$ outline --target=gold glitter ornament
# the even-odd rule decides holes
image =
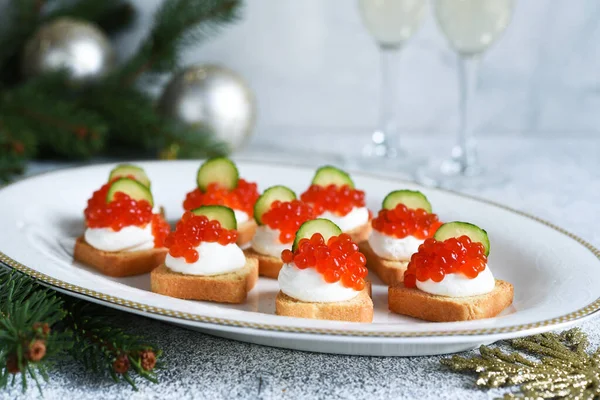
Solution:
[[[479,348],[480,356],[469,357],[455,356],[441,360],[441,363],[455,371],[474,372],[479,374],[476,385],[491,388],[519,386],[519,392],[505,394],[504,398],[543,399],[555,398],[576,399],[600,399],[600,348],[591,353],[586,351],[589,344],[587,337],[580,329],[576,328],[558,334],[554,333],[546,333],[508,341],[509,346],[521,352],[506,353],[499,349],[483,346]]]

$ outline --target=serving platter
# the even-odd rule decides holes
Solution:
[[[472,222],[488,230],[491,243],[489,266],[497,278],[511,282],[515,288],[514,304],[498,317],[484,320],[449,323],[430,323],[390,313],[387,308],[387,289],[376,277],[372,277],[375,312],[373,324],[364,324],[283,317],[274,315],[278,281],[262,277],[244,305],[230,305],[174,299],[150,292],[149,275],[124,278],[106,277],[72,260],[74,239],[83,233],[83,210],[90,195],[105,182],[114,164],[103,164],[55,171],[24,179],[0,190],[0,261],[7,266],[21,271],[60,291],[108,306],[223,337],[260,344],[302,350],[352,355],[405,356],[441,354],[466,350],[482,344],[566,327],[591,317],[600,309],[600,251],[581,239],[545,221],[491,202],[443,190],[426,188],[409,182],[357,173],[352,174],[357,187],[366,191],[368,208],[377,211],[384,196],[391,190],[404,188],[424,191],[442,221],[461,220]],[[183,211],[181,205],[186,193],[194,187],[199,161],[156,161],[139,163],[151,178],[155,201],[164,207],[169,221],[174,223]],[[258,182],[260,191],[274,184],[284,184],[301,193],[309,184],[315,169],[298,166],[239,161],[241,177]]]

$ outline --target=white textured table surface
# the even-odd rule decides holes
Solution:
[[[111,380],[95,378],[75,365],[59,364],[52,373],[51,381],[42,385],[46,399],[62,398],[93,399],[215,399],[336,398],[393,398],[480,399],[498,396],[502,391],[482,391],[474,388],[472,376],[451,373],[439,364],[440,357],[400,358],[354,357],[307,353],[259,346],[217,338],[136,316],[131,316],[130,330],[146,336],[164,350],[164,360],[169,368],[159,373],[160,385],[140,382],[140,392],[134,392],[126,385],[114,385]],[[485,140],[481,157],[491,166],[502,170],[510,177],[506,185],[472,193],[536,215],[565,228],[600,248],[600,139],[554,139],[549,141],[501,138]],[[600,318],[580,325],[589,334],[593,348],[600,345]],[[33,388],[23,396],[18,386],[0,393],[0,399],[35,398],[40,396]],[[410,143],[416,152],[442,154],[443,143],[438,143],[432,148],[427,141]],[[56,165],[33,164],[28,173],[38,172]]]

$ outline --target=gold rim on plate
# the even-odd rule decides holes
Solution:
[[[117,305],[124,308],[156,315],[218,325],[274,331],[296,333],[319,334],[342,336],[405,338],[453,336],[470,336],[509,333],[571,322],[587,317],[600,310],[600,298],[582,308],[559,317],[532,323],[496,328],[443,331],[415,332],[374,332],[296,327],[244,322],[220,318],[208,317],[150,306],[76,286],[41,273],[12,259],[0,251],[0,262],[12,268],[28,275],[49,286],[99,300],[105,303]],[[600,250],[581,238],[545,220],[522,211],[488,200],[442,188],[435,189],[497,207],[533,220],[545,225],[578,242],[590,251],[600,260]],[[77,166],[48,171],[25,178],[6,186],[0,190],[4,190],[16,183],[20,182],[58,171],[81,168]],[[398,180],[358,171],[352,173],[378,179],[386,179],[395,182],[421,186],[413,182]],[[268,162],[245,161],[258,165],[268,164]],[[308,166],[287,165],[304,168]],[[173,162],[171,161],[152,161],[156,162]]]

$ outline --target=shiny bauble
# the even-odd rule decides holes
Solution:
[[[175,119],[185,124],[198,127],[198,133],[208,131],[214,134],[216,138],[226,143],[231,151],[242,146],[251,133],[255,124],[256,108],[254,95],[246,83],[239,75],[228,69],[217,65],[190,66],[172,78],[165,88],[158,104],[159,111],[164,115]]]
[[[27,78],[61,70],[65,70],[73,82],[86,82],[100,78],[112,69],[115,62],[115,55],[113,47],[106,34],[90,22],[65,17],[56,19],[41,26],[34,35],[26,43],[23,54],[21,67],[23,75]]]

